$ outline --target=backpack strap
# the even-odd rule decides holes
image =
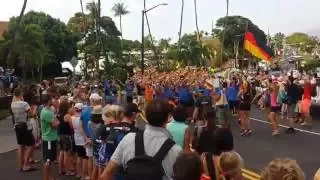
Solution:
[[[137,132],[135,138],[135,156],[138,157],[136,156],[141,156],[145,155],[144,143],[143,136],[143,132]]]
[[[215,166],[213,161],[212,158],[212,154],[207,152],[206,154],[205,152],[205,158],[206,162],[209,175],[211,178],[211,180],[215,180],[217,179],[216,176]]]
[[[167,154],[170,149],[175,145],[175,142],[172,140],[168,138],[163,144],[159,150],[153,158],[157,161],[163,162],[162,161]]]

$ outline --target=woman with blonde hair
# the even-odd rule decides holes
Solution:
[[[302,170],[296,161],[296,160],[291,159],[287,158],[278,158],[273,160],[264,168],[264,169],[261,174],[261,180],[304,180],[305,178],[304,172]]]
[[[279,102],[278,104],[278,99],[279,87],[274,83],[272,83],[269,88],[270,92],[270,111],[268,115],[268,119],[270,120],[272,127],[272,136],[275,136],[280,134],[280,130],[279,123],[277,119],[276,114],[280,109]]]
[[[243,168],[244,164],[242,157],[235,151],[231,151],[229,152],[224,152],[222,153],[219,161],[219,165],[221,170],[221,179],[228,180],[243,180],[242,171],[241,169]]]

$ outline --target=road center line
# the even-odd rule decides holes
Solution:
[[[301,132],[302,132],[311,134],[320,136],[320,133],[315,132],[302,129],[296,128],[294,129]],[[259,119],[255,118],[250,117],[252,118],[249,119],[256,121],[267,124],[271,124],[271,123],[264,120]],[[289,126],[279,124],[279,126],[285,128],[289,128]]]

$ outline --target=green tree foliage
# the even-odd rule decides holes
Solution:
[[[261,41],[259,42],[265,42],[267,45],[267,41],[265,33],[256,25],[250,20],[247,18],[240,16],[229,16],[227,17],[223,17],[217,20],[215,29],[213,29],[213,34],[220,39],[220,42],[223,38],[223,32],[225,29],[224,46],[225,52],[228,56],[229,57],[234,57],[234,43],[237,38],[240,40],[239,47],[239,49],[242,49],[244,44],[244,34],[247,28],[257,36],[255,37]],[[239,53],[242,54],[241,50]]]
[[[105,16],[99,17],[99,10],[98,3],[92,2],[88,3],[86,7],[89,12],[88,14],[77,13],[69,19],[68,24],[68,28],[73,32],[81,35],[82,39],[78,45],[80,51],[83,55],[83,60],[85,61],[85,65],[84,70],[86,76],[87,74],[87,69],[95,68],[97,73],[101,74],[99,67],[99,59],[104,58],[105,60],[105,73],[110,73],[110,70],[115,66],[112,64],[118,64],[122,66],[126,62],[121,62],[121,44],[119,36],[121,35],[114,22],[111,17]]]
[[[35,68],[40,71],[40,68],[42,68],[44,57],[46,50],[44,42],[44,34],[40,26],[36,24],[30,24],[23,26],[23,29],[19,29],[17,33],[16,41],[16,45],[14,48],[14,50],[19,56],[21,68],[23,72],[23,77],[25,80],[27,70],[31,70],[32,73]]]
[[[273,43],[273,46],[278,50],[283,49],[283,42],[285,39],[285,35],[283,33],[279,32],[277,33],[276,33],[272,39]]]
[[[141,43],[139,41],[135,40],[136,41],[128,40],[124,39],[123,42],[123,50],[126,51],[134,51],[132,50],[137,51],[139,51],[141,48]]]
[[[297,32],[292,34],[286,38],[286,43],[291,46],[294,47],[298,48],[301,53],[306,52],[311,53],[312,50],[315,44],[311,37],[308,36],[308,34]]]
[[[67,61],[71,60],[72,57],[77,55],[77,49],[76,44],[78,37],[71,33],[68,29],[66,25],[58,19],[56,19],[47,14],[40,12],[31,11],[24,16],[22,21],[22,25],[35,24],[39,25],[43,31],[44,35],[45,46],[47,47],[49,56],[45,57],[51,60],[60,62]],[[16,18],[12,18],[11,21],[15,21]]]
[[[68,30],[66,25],[59,20],[54,18],[47,14],[40,12],[31,11],[26,14],[22,17],[18,31],[20,36],[19,43],[17,38],[17,43],[14,43],[15,52],[10,54],[10,60],[8,65],[12,64],[17,69],[21,63],[25,63],[28,65],[26,70],[29,71],[34,69],[28,68],[29,64],[29,59],[34,59],[35,64],[41,67],[48,62],[60,64],[60,62],[70,60],[74,56],[76,56],[77,52],[76,41],[78,40],[77,36],[73,34]],[[38,56],[38,58],[35,57],[29,58],[27,54],[23,52],[23,50],[20,46],[26,42],[24,41],[30,41],[36,39],[40,45],[43,40],[45,48],[41,48],[41,51],[36,52],[28,51],[34,56]],[[12,17],[10,20],[8,32],[6,34],[3,44],[9,45],[13,42],[12,35],[13,34],[19,19],[18,17]],[[26,40],[25,36],[26,32],[41,38],[30,38]],[[5,54],[8,52],[7,46],[2,46],[1,52]],[[21,58],[22,53],[27,59],[25,62],[23,62]],[[42,59],[41,63],[36,61]],[[30,28],[35,28],[32,32]],[[42,70],[38,67],[38,71]],[[40,47],[38,44],[36,48]],[[40,77],[42,75],[41,71],[40,73]]]
[[[114,16],[117,17],[119,17],[120,25],[120,29],[122,40],[123,38],[122,23],[122,16],[129,14],[129,10],[128,12],[127,8],[123,2],[119,2],[115,4],[114,5],[112,9],[113,13],[114,11]]]

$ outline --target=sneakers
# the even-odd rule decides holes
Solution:
[[[304,122],[299,125],[303,126],[311,126],[311,124],[306,122]]]
[[[294,128],[292,127],[288,128],[285,132],[285,133],[290,134],[295,134],[296,132]]]
[[[252,134],[252,130],[251,129],[247,129],[245,130],[241,130],[240,135],[243,136],[251,136]]]
[[[275,136],[280,135],[280,131],[278,130],[273,130],[272,132],[272,136]]]

